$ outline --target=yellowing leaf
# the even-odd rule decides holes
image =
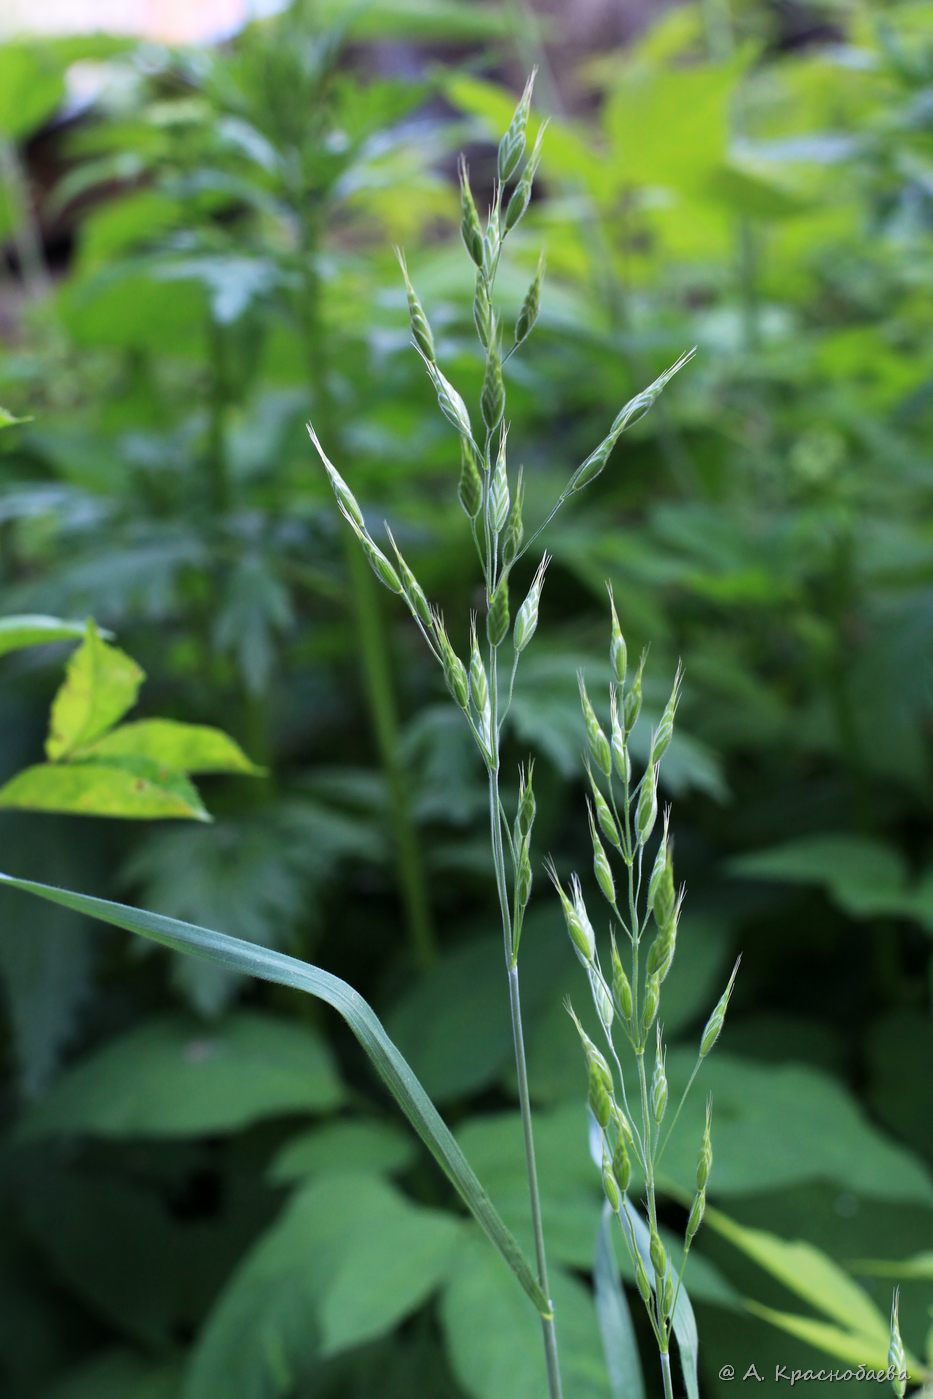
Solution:
[[[196,790],[183,774],[144,758],[114,759],[106,763],[75,761],[65,764],[46,764],[33,766],[15,775],[0,791],[0,807],[132,819],[151,819],[164,818],[210,820]]]
[[[0,618],[0,655],[16,650],[41,644],[71,639],[79,639],[85,635],[85,624],[81,622],[72,622],[49,616],[35,614],[11,616]],[[2,413],[0,409],[0,426],[3,426]]]
[[[743,1226],[716,1210],[706,1210],[706,1222],[791,1291],[852,1332],[857,1332],[886,1351],[889,1337],[888,1322],[863,1290],[829,1257],[813,1246],[801,1241],[786,1241],[768,1232]]]
[[[170,720],[153,719],[123,724],[84,748],[81,755],[107,761],[113,758],[142,757],[182,772],[195,773],[222,772],[254,774],[263,771],[251,762],[232,738],[216,728]]]
[[[103,640],[94,623],[89,621],[84,642],[68,661],[65,680],[53,701],[46,753],[52,761],[64,757],[97,738],[111,728],[134,703],[145,674],[135,661]]]

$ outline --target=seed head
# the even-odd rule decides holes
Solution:
[[[705,1192],[709,1180],[713,1158],[711,1137],[712,1101],[709,1097],[707,1101],[704,1128],[698,1160],[696,1175],[697,1190]]]
[[[611,939],[611,956],[613,992],[621,1017],[627,1022],[631,1022],[633,1014],[633,999],[631,985],[620,959],[614,933]]]
[[[396,558],[403,591],[410,608],[430,634],[433,627],[433,615],[423,590],[401,554],[390,528],[385,524],[386,533],[392,545]]]
[[[476,278],[473,311],[475,325],[480,342],[485,349],[495,342],[495,321],[492,310],[488,283],[483,272],[478,270]]]
[[[666,1251],[658,1233],[652,1225],[650,1233],[649,1248],[650,1256],[656,1279],[659,1285],[665,1274],[667,1267]]]
[[[355,497],[340,474],[324,452],[312,425],[309,421],[306,425],[308,433],[324,467],[338,503],[341,512],[359,538],[365,531],[364,518]]]
[[[497,211],[494,203],[488,217],[486,230],[483,235],[482,258],[482,271],[490,283],[494,276],[501,243],[500,230]]]
[[[660,995],[660,978],[656,975],[650,975],[646,977],[644,1002],[642,1009],[642,1032],[645,1037],[655,1021],[658,1010]]]
[[[506,233],[511,232],[523,216],[529,206],[534,178],[539,164],[542,143],[547,124],[545,121],[540,128],[534,146],[506,208],[504,227]]]
[[[553,861],[549,859],[546,864],[546,871],[558,894],[564,915],[566,928],[582,964],[588,968],[593,962],[595,955],[595,937],[590,922],[586,916],[581,920],[576,904],[576,898],[572,899],[567,897],[557,875]],[[579,886],[579,882],[574,875],[571,888],[574,895]],[[580,902],[582,906],[582,896]]]
[[[609,806],[596,783],[591,770],[587,763],[587,772],[590,784],[597,819],[600,829],[607,840],[615,849],[621,852],[623,848],[616,823]]]
[[[456,703],[464,712],[468,712],[469,690],[467,672],[461,661],[454,651],[447,635],[441,615],[436,609],[433,613],[433,632],[438,642],[445,679],[449,690]]]
[[[432,363],[436,363],[436,354],[432,332],[422,305],[411,283],[405,259],[401,249],[397,247],[396,252],[406,289],[412,335],[414,342],[425,358]]]
[[[643,1262],[640,1255],[636,1255],[634,1262],[636,1286],[645,1305],[650,1307],[652,1296],[651,1284]]]
[[[685,1245],[689,1248],[701,1225],[704,1216],[706,1199],[705,1190],[700,1189],[693,1200],[685,1234]]]
[[[612,1158],[612,1170],[620,1193],[623,1197],[627,1192],[631,1177],[631,1163],[624,1136],[620,1135]]]
[[[620,1195],[618,1185],[613,1170],[613,1163],[604,1144],[603,1149],[601,1174],[604,1192],[613,1211],[618,1213],[620,1202]]]
[[[436,393],[439,407],[444,415],[462,436],[472,439],[472,427],[467,409],[462,397],[436,365],[426,357],[417,345]]]
[[[542,254],[539,260],[535,276],[527,292],[516,322],[515,331],[515,342],[516,348],[527,339],[535,325],[539,314],[541,285],[544,272],[544,259]]]
[[[660,926],[649,950],[646,966],[649,975],[656,976],[659,982],[663,982],[671,968],[676,948],[676,940],[682,896],[677,901],[672,917],[664,925]]]
[[[888,1358],[889,1368],[893,1373],[892,1386],[898,1399],[904,1399],[906,1388],[907,1362],[899,1325],[899,1288],[895,1288],[892,1303]]]
[[[506,460],[507,430],[503,429],[500,435],[499,447],[489,486],[489,523],[495,535],[501,534],[509,516],[510,498]]]
[[[611,612],[610,662],[616,679],[620,686],[624,686],[627,664],[627,650],[617,614],[611,585],[608,588]]]
[[[649,881],[647,896],[647,909],[653,912],[660,927],[672,917],[675,901],[671,844],[669,836],[670,807],[664,811],[664,829]]]
[[[470,659],[468,678],[470,700],[476,712],[485,722],[489,717],[490,704],[487,677],[478,643],[474,616],[471,620],[471,636]]]
[[[459,500],[465,512],[470,519],[476,519],[482,507],[482,481],[475,451],[470,441],[461,435],[460,439],[461,459],[461,468],[458,489]]]
[[[529,902],[533,881],[533,876],[530,858],[530,831],[525,836],[519,848],[516,877],[516,896],[520,915],[523,913]]]
[[[520,607],[516,618],[513,638],[516,656],[525,650],[530,642],[537,628],[540,599],[546,570],[550,561],[550,556],[545,552],[534,576],[529,592]]]
[[[586,735],[590,750],[599,769],[607,777],[611,775],[612,767],[612,756],[608,740],[600,726],[588,696],[582,671],[578,671],[578,685]]]
[[[579,1033],[587,1064],[588,1098],[589,1105],[600,1126],[605,1130],[617,1110],[614,1103],[612,1074],[604,1057],[586,1034],[568,1002],[567,1008]]]
[[[465,160],[461,157],[459,167],[459,174],[461,190],[461,231],[464,243],[471,258],[478,267],[482,267],[483,259],[483,236],[480,221],[470,186],[467,166]]]
[[[660,1126],[665,1114],[668,1098],[668,1083],[666,1074],[665,1055],[661,1037],[661,1027],[657,1025],[657,1038],[656,1053],[651,1086],[652,1109],[655,1121]]]
[[[656,766],[649,766],[643,779],[636,811],[635,826],[639,845],[643,847],[649,839],[655,824],[658,812],[657,791],[658,770]]]
[[[519,779],[519,796],[515,827],[516,842],[517,844],[531,833],[536,813],[536,803],[533,788],[533,773],[534,763],[531,759],[526,768],[520,768]]]
[[[670,743],[673,732],[674,719],[679,701],[683,675],[682,666],[678,664],[671,694],[653,738],[651,752],[651,762],[657,765]]]
[[[615,908],[616,898],[612,871],[604,848],[597,832],[591,805],[588,801],[587,805],[589,826],[593,851],[593,864],[595,876],[600,889],[610,906]]]
[[[639,716],[642,702],[642,686],[643,674],[647,657],[647,651],[642,651],[637,672],[631,685],[623,700],[623,719],[626,734],[630,734]]]
[[[631,778],[631,763],[624,732],[619,720],[616,689],[614,685],[610,688],[610,742],[615,772],[623,783],[627,785]]]
[[[607,1035],[611,1029],[614,1013],[612,998],[599,970],[594,966],[589,967],[588,972],[591,992],[594,1004],[601,1023]]]
[[[499,181],[507,182],[515,172],[524,154],[526,142],[526,130],[531,100],[537,70],[535,67],[527,81],[522,96],[515,110],[509,125],[499,144],[497,165]]]
[[[699,1055],[702,1059],[709,1054],[717,1041],[722,1030],[726,1013],[733,989],[741,960],[741,955],[736,961],[726,988],[708,1020],[701,1038]]]
[[[506,566],[512,563],[519,551],[524,536],[523,521],[523,505],[524,495],[523,472],[520,467],[516,484],[516,488],[505,530],[503,542],[503,558]]]
[[[368,534],[363,533],[359,538],[368,561],[377,578],[392,592],[400,595],[404,595],[404,589],[401,581],[396,571],[385,555],[371,539]]]
[[[614,442],[628,428],[641,419],[650,409],[656,401],[667,384],[681,368],[685,366],[696,354],[696,346],[682,355],[651,384],[632,399],[621,409],[612,424],[611,432]]]
[[[498,347],[493,341],[487,349],[484,378],[481,394],[481,407],[483,419],[487,430],[491,432],[498,427],[503,417],[505,406],[505,392],[501,360]]]
[[[499,646],[508,633],[510,620],[509,605],[508,582],[507,577],[503,576],[499,581],[489,603],[487,615],[487,634],[490,644],[494,647]]]

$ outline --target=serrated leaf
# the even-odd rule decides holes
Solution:
[[[36,765],[16,774],[0,791],[0,807],[127,819],[192,819],[209,822],[210,817],[194,787],[184,775],[145,758],[113,758],[107,763],[80,761]]]
[[[224,773],[257,774],[263,770],[250,761],[236,742],[221,730],[208,726],[154,718],[123,724],[81,749],[81,756],[102,759],[141,757],[183,773]]]
[[[0,618],[0,655],[16,650],[63,640],[79,639],[85,635],[85,623],[66,621],[53,617],[35,614]]]
[[[66,677],[53,702],[46,748],[47,756],[53,760],[60,759],[99,737],[112,727],[135,702],[144,673],[137,663],[117,648],[104,641],[94,623],[89,621],[84,641],[70,658],[66,670]]]
[[[94,1050],[59,1078],[53,1088],[26,1116],[20,1129],[24,1138],[65,1134],[82,1134],[110,1138],[175,1137],[236,1130],[264,1117],[333,1110],[345,1097],[328,1047],[311,1029],[265,1014],[238,1012],[219,1025],[206,1025],[184,1015],[160,1016]]]
[[[125,905],[0,874],[0,883],[115,925],[149,940],[259,978],[301,990],[327,1002],[341,1014],[405,1115],[536,1308],[543,1313],[549,1305],[516,1239],[506,1227],[467,1160],[425,1092],[366,1001],[347,983],[315,966],[227,935]]]

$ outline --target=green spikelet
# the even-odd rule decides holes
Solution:
[[[600,726],[596,715],[588,696],[582,670],[578,674],[578,686],[581,706],[588,745],[598,768],[607,778],[612,773],[612,757],[609,742]]]
[[[613,1162],[604,1146],[603,1151],[601,1176],[605,1195],[613,1211],[618,1213],[620,1205],[620,1193],[613,1169]]]
[[[474,322],[480,342],[484,349],[488,349],[495,341],[495,321],[491,306],[488,282],[483,272],[478,270],[476,278],[473,308]]]
[[[705,1190],[700,1190],[694,1197],[685,1233],[685,1243],[688,1250],[701,1225],[704,1216],[706,1199]]]
[[[614,908],[616,903],[614,881],[611,868],[604,848],[598,834],[591,806],[588,802],[588,820],[593,850],[593,865],[595,878],[600,889],[610,906]]]
[[[658,1010],[660,995],[660,979],[655,975],[650,975],[646,977],[644,1002],[642,1009],[642,1034],[646,1037],[654,1023]]]
[[[507,432],[504,428],[500,435],[499,447],[489,486],[489,497],[488,506],[490,527],[496,536],[500,535],[506,524],[509,515],[510,499],[506,460],[507,456]]]
[[[696,1175],[697,1190],[705,1192],[710,1176],[713,1157],[711,1139],[712,1101],[708,1099],[707,1103],[704,1130],[698,1160]]]
[[[481,408],[483,420],[488,431],[492,432],[498,427],[503,417],[505,406],[505,392],[500,354],[496,343],[491,343],[487,350],[484,378],[481,393]]]
[[[631,1023],[633,1016],[633,996],[630,982],[620,959],[614,934],[611,940],[611,955],[613,992],[620,1014],[625,1022]]]
[[[640,714],[642,702],[642,690],[643,674],[647,657],[647,652],[643,651],[640,659],[639,666],[633,681],[623,700],[623,721],[626,734],[630,734]]]
[[[515,492],[512,502],[506,526],[503,541],[503,558],[506,566],[512,563],[519,551],[524,536],[523,517],[524,488],[523,477],[523,472],[520,467],[517,480]]]
[[[448,637],[440,614],[436,610],[433,614],[433,631],[438,643],[446,683],[451,694],[457,704],[464,712],[468,712],[469,690],[467,672],[462,662],[454,651]]]
[[[653,1116],[656,1124],[660,1125],[665,1115],[668,1099],[668,1083],[666,1074],[665,1055],[661,1039],[660,1024],[657,1028],[657,1040],[656,1053],[651,1086],[651,1095]]]
[[[624,1138],[620,1134],[612,1159],[612,1170],[620,1195],[624,1197],[627,1192],[631,1177],[631,1162]]]
[[[459,165],[459,174],[461,190],[461,232],[466,249],[474,263],[481,268],[483,264],[483,236],[480,221],[469,183],[468,171],[465,160],[461,157]]]
[[[504,221],[504,229],[506,233],[511,232],[523,216],[529,206],[534,179],[540,160],[541,149],[546,123],[540,128],[533,148],[507,206]]]
[[[515,327],[515,344],[517,348],[529,337],[539,316],[541,287],[544,271],[544,259],[542,254],[539,260],[535,276],[527,292],[518,316]]]
[[[891,1384],[897,1399],[904,1399],[908,1372],[906,1356],[899,1325],[899,1288],[895,1288],[892,1300],[888,1362],[891,1375]]]
[[[471,443],[461,435],[460,441],[461,463],[458,496],[463,509],[470,519],[477,519],[482,507],[482,482],[475,452]]]
[[[526,83],[522,96],[515,110],[509,125],[499,144],[497,164],[499,180],[505,183],[513,176],[525,152],[527,123],[537,69],[534,69]]]
[[[412,335],[414,341],[426,360],[436,364],[436,355],[433,337],[427,317],[411,282],[404,256],[400,248],[395,250],[402,273],[406,290]]]
[[[390,529],[386,523],[385,528],[395,554],[404,595],[412,610],[430,635],[433,627],[433,616],[427,597],[401,553]]]
[[[673,733],[674,720],[679,702],[683,676],[682,666],[678,665],[672,691],[652,741],[651,760],[652,764],[658,764],[669,746]]]
[[[487,634],[490,644],[495,647],[499,646],[508,634],[510,619],[508,585],[507,578],[502,577],[496,587],[489,604],[487,616]]]
[[[614,601],[614,596],[610,585],[608,590],[611,610],[611,624],[610,661],[615,678],[619,686],[624,686],[627,666],[627,648],[620,625]]]
[[[733,989],[741,960],[740,956],[735,964],[726,988],[708,1020],[701,1038],[699,1054],[701,1058],[706,1057],[711,1051],[719,1037],[723,1027],[726,1013]]]
[[[631,763],[624,731],[619,721],[616,687],[612,686],[610,693],[610,743],[614,769],[617,775],[624,784],[629,784],[631,777]]]
[[[609,806],[596,783],[591,770],[587,764],[587,770],[597,819],[600,829],[608,842],[620,853],[623,849],[618,828]]]
[[[641,787],[636,811],[635,826],[639,845],[643,847],[651,836],[657,817],[658,810],[657,795],[658,769],[650,765],[645,774]]]

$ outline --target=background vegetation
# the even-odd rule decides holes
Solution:
[[[149,674],[137,713],[223,726],[266,774],[201,780],[210,825],[0,812],[5,869],[137,903],[308,957],[352,981],[380,1010],[520,1238],[529,1234],[484,822],[484,781],[417,636],[347,544],[302,425],[309,416],[372,520],[385,516],[428,590],[454,617],[466,615],[472,564],[456,496],[457,462],[414,354],[393,243],[403,245],[452,379],[478,394],[468,274],[458,244],[455,151],[467,145],[475,187],[489,195],[497,137],[531,63],[542,63],[537,99],[551,117],[537,197],[499,279],[518,307],[544,242],[548,272],[538,330],[510,379],[511,440],[526,462],[526,517],[553,495],[629,395],[694,342],[700,353],[584,500],[553,528],[541,630],[511,711],[512,761],[537,753],[538,860],[551,848],[585,867],[576,668],[605,665],[605,578],[611,579],[632,652],[653,644],[643,743],[680,655],[687,671],[679,728],[662,776],[677,801],[678,872],[690,888],[665,1023],[672,1086],[689,1071],[695,1038],[739,950],[743,971],[707,1083],[717,1102],[711,1204],[770,1243],[723,1228],[700,1236],[689,1268],[707,1393],[720,1393],[719,1366],[880,1362],[868,1298],[885,1314],[898,1280],[906,1345],[922,1361],[930,1319],[931,986],[930,753],[933,635],[931,5],[692,3],[657,14],[635,41],[565,58],[560,17],[449,0],[300,5],[212,50],[177,51],[107,39],[8,43],[0,53],[1,234],[6,249],[0,403],[25,418],[0,440],[0,558],[5,612],[95,618]],[[537,1397],[541,1389],[536,1318],[374,1086],[356,1046],[326,1009],[128,940],[4,892],[0,944],[4,1134],[0,1148],[0,1389],[55,1399],[259,1399],[263,1395]],[[541,877],[523,943],[530,1067],[569,1395],[608,1395],[588,1291],[600,1191],[587,1156],[579,1048],[561,1004],[577,973]],[[49,707],[70,648],[60,642],[0,658],[0,780],[40,760]],[[703,1095],[670,1152],[671,1180],[691,1174]],[[821,1251],[782,1269],[776,1240],[804,1239]]]

